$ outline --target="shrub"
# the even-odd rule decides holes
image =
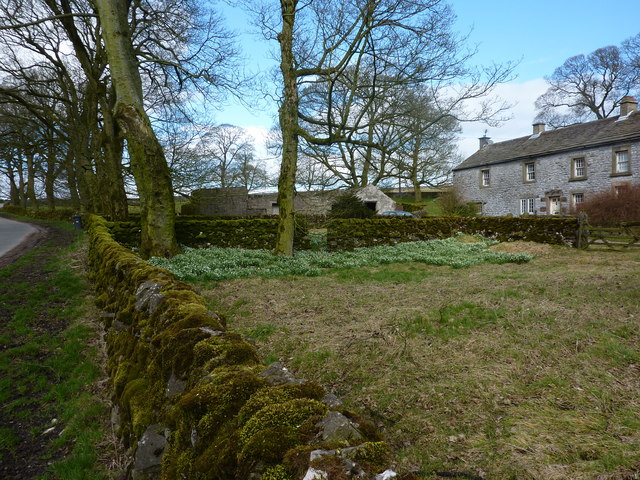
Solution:
[[[640,222],[640,183],[626,188],[621,188],[616,191],[612,190],[605,191],[587,199],[584,203],[580,205],[579,211],[583,211],[587,213],[589,221],[592,225],[609,226],[616,225],[622,222]]]
[[[440,205],[444,215],[471,216],[475,216],[477,213],[477,206],[473,203],[464,202],[458,192],[451,190],[444,193],[440,196]]]
[[[329,213],[329,217],[334,218],[372,218],[376,212],[365,205],[365,203],[352,192],[345,192],[333,202]]]
[[[398,201],[395,203],[399,206],[401,206],[403,211],[412,212],[416,212],[424,209],[425,205],[421,203],[410,202],[404,201]]]

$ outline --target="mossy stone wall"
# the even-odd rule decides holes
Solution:
[[[278,223],[277,217],[259,218],[261,217],[245,218],[230,217],[226,218],[190,216],[186,217],[176,217],[175,227],[178,244],[194,247],[202,247],[206,246],[226,248],[269,249],[275,248]],[[138,246],[140,242],[140,224],[138,220],[123,222],[108,222],[106,226],[118,242],[131,247]],[[296,239],[294,245],[295,249],[309,249],[307,223],[301,218],[296,220]]]
[[[309,468],[321,468],[311,461],[310,452],[335,462],[357,461],[369,479],[385,470],[390,455],[380,455],[388,450],[374,427],[351,413],[335,407],[335,398],[327,400],[326,391],[316,383],[294,378],[286,369],[273,365],[265,368],[258,357],[255,348],[240,335],[226,330],[224,318],[208,311],[203,300],[190,286],[179,281],[169,272],[150,265],[114,240],[104,219],[91,215],[86,218],[90,244],[88,258],[91,278],[96,288],[98,306],[103,310],[108,356],[107,369],[112,382],[112,400],[118,433],[134,459],[131,477],[135,479],[267,479],[286,480],[302,479]],[[357,435],[325,441],[326,435],[321,430],[322,420],[329,415],[342,415],[358,429]]]
[[[474,217],[443,216],[420,219],[410,218],[335,219],[328,222],[327,243],[330,250],[351,250],[355,248],[379,245],[391,245],[404,242],[427,240],[450,237],[458,232],[480,235],[502,241],[524,240],[550,244],[575,245],[577,240],[578,220],[574,218]]]

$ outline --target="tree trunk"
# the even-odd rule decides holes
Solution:
[[[175,207],[169,170],[163,150],[154,133],[147,115],[143,108],[141,79],[132,45],[127,22],[127,0],[96,0],[101,25],[112,77],[116,93],[115,118],[118,126],[126,139],[141,206],[141,253],[142,257],[159,256],[169,257],[178,253],[179,249],[175,236]]]
[[[21,191],[17,184],[15,180],[13,168],[9,160],[8,167],[8,172],[7,172],[10,184],[10,204],[18,207],[21,203]]]
[[[71,144],[72,151],[70,160],[73,164],[72,171],[76,173],[74,175],[82,211],[89,213],[97,213],[96,203],[97,201],[95,187],[95,176],[89,158],[89,142],[90,136],[88,123],[81,121],[87,117],[82,116],[80,123],[75,125],[70,135],[72,139]]]
[[[109,181],[107,192],[109,200],[109,213],[114,220],[125,220],[128,216],[128,208],[122,168],[122,160],[123,144],[122,140],[118,138],[114,119],[107,103],[106,98],[104,98],[103,107],[103,121],[104,125],[103,130],[103,148],[106,171],[105,172]]]
[[[422,199],[421,186],[418,180],[419,158],[421,146],[420,138],[416,138],[414,148],[412,154],[412,161],[411,180],[413,185],[414,191],[414,199],[415,203],[421,203]]]
[[[284,81],[283,102],[280,108],[279,115],[283,143],[282,158],[278,187],[279,222],[275,254],[293,256],[293,248],[295,225],[294,211],[295,205],[295,179],[297,166],[298,146],[298,100],[297,79],[293,59],[293,32],[297,0],[281,0],[283,22],[282,31],[278,36],[280,44],[281,56],[281,62],[280,66]]]
[[[50,211],[55,211],[55,201],[54,186],[56,169],[55,160],[56,162],[55,156],[50,156],[47,160],[47,168],[45,176],[45,190],[47,206]]]
[[[366,147],[366,150],[362,172],[359,184],[360,187],[366,187],[369,183],[369,171],[372,164],[373,149],[370,145]],[[374,127],[372,122],[368,128],[367,134],[369,143],[374,141]]]
[[[64,167],[66,171],[67,177],[67,183],[70,194],[71,206],[75,212],[81,212],[81,205],[76,177],[76,170],[73,162],[73,158],[72,146],[67,152],[65,156]]]
[[[414,195],[414,202],[416,203],[420,203],[422,202],[422,198],[421,187],[419,183],[418,184],[416,180],[411,180],[413,181]]]
[[[32,206],[36,211],[40,209],[36,198],[35,189],[35,173],[34,154],[29,153],[26,155],[27,161],[27,175],[26,196],[27,200],[31,201]]]

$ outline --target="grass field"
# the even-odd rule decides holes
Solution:
[[[596,252],[515,242],[491,248],[536,254],[530,263],[482,264],[464,268],[408,263],[327,271],[316,277],[248,278],[197,284],[215,310],[228,315],[229,328],[255,338],[266,362],[281,360],[299,376],[319,381],[342,398],[348,408],[365,412],[377,422],[399,453],[399,463],[428,479],[441,477],[437,472],[460,473],[490,479],[582,479],[615,480],[638,478],[640,468],[640,252]]]
[[[106,466],[112,459],[111,437],[108,433],[108,411],[101,367],[102,355],[99,343],[100,331],[97,322],[98,315],[90,299],[91,290],[85,278],[83,242],[77,239],[73,244],[72,226],[61,222],[47,222],[59,228],[49,233],[45,244],[27,253],[13,264],[0,269],[0,478],[26,478],[70,480],[111,478]]]

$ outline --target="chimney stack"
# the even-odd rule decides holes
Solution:
[[[479,138],[479,149],[481,149],[487,146],[488,145],[493,143],[490,138],[486,135],[486,131],[484,135],[484,136]]]
[[[545,123],[539,122],[533,124],[533,135],[538,135],[545,131],[545,127],[546,127]]]
[[[621,99],[620,106],[620,116],[623,117],[629,115],[630,113],[637,112],[638,108],[638,103],[633,96],[626,96]]]

